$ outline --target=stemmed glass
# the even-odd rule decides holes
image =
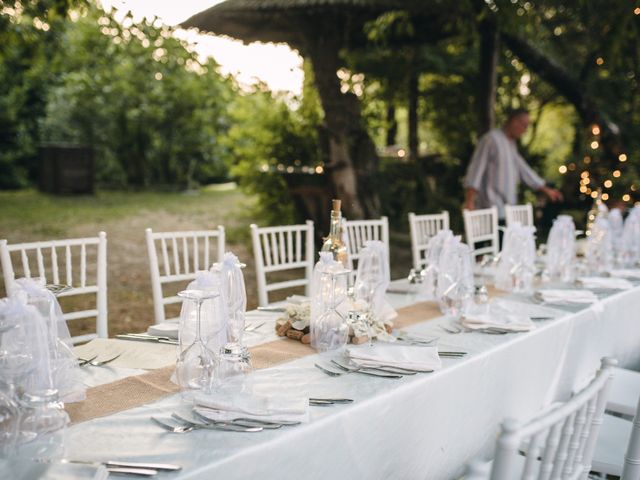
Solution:
[[[183,390],[201,390],[206,393],[210,393],[214,385],[218,360],[215,353],[209,348],[203,336],[201,314],[202,306],[205,301],[220,296],[217,292],[202,290],[185,290],[178,293],[178,297],[196,302],[196,325],[195,340],[179,353],[176,365],[176,374],[178,383]],[[185,328],[180,328],[180,338],[181,348],[186,335]]]

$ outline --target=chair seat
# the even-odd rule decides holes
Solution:
[[[605,474],[620,476],[622,472],[625,453],[631,433],[632,426],[632,422],[624,419],[607,414],[604,416],[592,462],[591,470]]]
[[[638,398],[640,398],[640,372],[635,371],[622,368],[616,368],[606,408],[607,411],[613,412],[632,417],[635,415],[637,406]]]

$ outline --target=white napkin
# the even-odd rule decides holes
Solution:
[[[610,271],[610,274],[612,277],[625,278],[640,279],[640,269],[618,269]]]
[[[346,350],[347,354],[353,362],[361,366],[375,367],[383,365],[416,370],[432,371],[441,368],[441,361],[439,357],[437,347],[407,346],[402,346],[378,344],[373,346],[349,347]]]
[[[175,321],[166,322],[148,327],[147,332],[150,335],[157,336],[161,336],[168,337],[172,339],[178,339],[179,329],[179,322]]]
[[[610,289],[627,290],[633,288],[633,285],[627,280],[623,278],[607,277],[581,277],[577,279],[584,288],[603,289]]]
[[[598,298],[592,291],[584,289],[544,289],[536,291],[536,296],[543,301],[548,303],[569,305],[574,304],[588,304],[597,302]]]
[[[199,394],[195,396],[195,411],[214,421],[226,421],[238,418],[249,418],[270,421],[292,421],[309,422],[309,403],[308,398],[287,396],[263,395],[251,395],[246,393],[214,394],[209,395]]]
[[[481,329],[494,328],[502,330],[506,330],[516,332],[528,331],[535,328],[533,322],[526,316],[515,313],[504,313],[500,314],[490,313],[479,313],[471,312],[466,314],[461,320],[463,326],[470,329]]]

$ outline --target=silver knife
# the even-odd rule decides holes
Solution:
[[[111,460],[103,463],[107,467],[116,467],[140,469],[150,469],[160,471],[178,471],[183,468],[179,465],[174,464],[154,463],[126,462],[120,461],[113,461]]]
[[[178,340],[167,338],[169,337],[158,337],[136,334],[120,334],[115,336],[116,338],[124,340],[141,341],[146,342],[150,342],[175,345],[179,344]]]
[[[287,308],[283,307],[260,307],[260,306],[256,308],[258,311],[269,312],[285,312]]]
[[[131,468],[111,467],[107,467],[107,471],[111,474],[119,474],[135,476],[146,477],[152,477],[158,475],[158,470],[151,469]]]

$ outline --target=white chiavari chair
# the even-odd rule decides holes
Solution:
[[[73,288],[57,294],[60,298],[92,294],[96,295],[96,307],[64,313],[63,317],[67,322],[96,317],[96,325],[95,332],[71,337],[74,344],[88,341],[98,337],[108,338],[107,295],[107,237],[105,232],[100,232],[97,237],[69,239],[13,244],[8,244],[7,240],[0,240],[0,262],[2,266],[5,289],[9,292],[16,277],[32,278],[37,277],[43,278],[46,284],[63,284]]]
[[[344,239],[349,255],[349,261],[352,271],[350,276],[354,280],[357,270],[357,262],[359,259],[361,251],[364,247],[365,242],[372,240],[382,241],[386,246],[390,259],[388,218],[384,215],[380,219],[368,220],[343,220]]]
[[[424,256],[425,251],[429,241],[433,237],[441,230],[450,228],[449,214],[446,210],[438,214],[433,214],[417,215],[411,211],[409,214],[409,221],[412,251],[413,265],[413,269],[420,270],[425,267],[426,263]]]
[[[614,372],[615,360],[604,358],[594,379],[582,390],[565,403],[554,405],[527,422],[521,423],[509,418],[503,422],[501,432],[497,441],[496,454],[491,466],[489,476],[485,473],[488,469],[487,465],[480,466],[476,461],[470,465],[466,478],[476,480],[484,479],[497,480],[536,479],[551,479],[574,480],[588,478],[602,420],[607,397]]]
[[[533,215],[533,209],[532,204],[529,203],[521,205],[505,205],[505,217],[506,227],[510,226],[517,222],[524,226],[534,226]]]
[[[487,209],[471,210],[464,209],[463,214],[466,240],[472,251],[473,257],[477,260],[487,254],[496,256],[499,252],[498,213],[496,206]],[[480,246],[476,245],[483,244]]]
[[[149,259],[154,309],[155,324],[159,324],[169,320],[174,320],[178,317],[166,319],[165,306],[182,302],[181,298],[174,294],[165,296],[163,286],[167,284],[179,282],[185,283],[195,279],[198,271],[208,270],[212,264],[222,259],[225,249],[225,231],[223,225],[214,230],[159,232],[153,232],[150,227],[145,230],[146,240]],[[183,288],[175,287],[172,294]]]
[[[250,225],[256,268],[259,304],[266,307],[269,303],[269,293],[278,290],[295,287],[305,287],[305,294],[309,295],[310,282],[315,259],[314,236],[314,223],[308,219],[305,224],[268,227],[259,227],[254,224]],[[304,269],[302,278],[269,282],[267,276],[276,272]]]
[[[601,474],[617,476],[624,480],[640,480],[640,394],[637,398],[633,421],[609,414],[605,414],[592,462],[592,470]],[[616,376],[625,369],[615,369]],[[609,408],[610,402],[606,407]]]

